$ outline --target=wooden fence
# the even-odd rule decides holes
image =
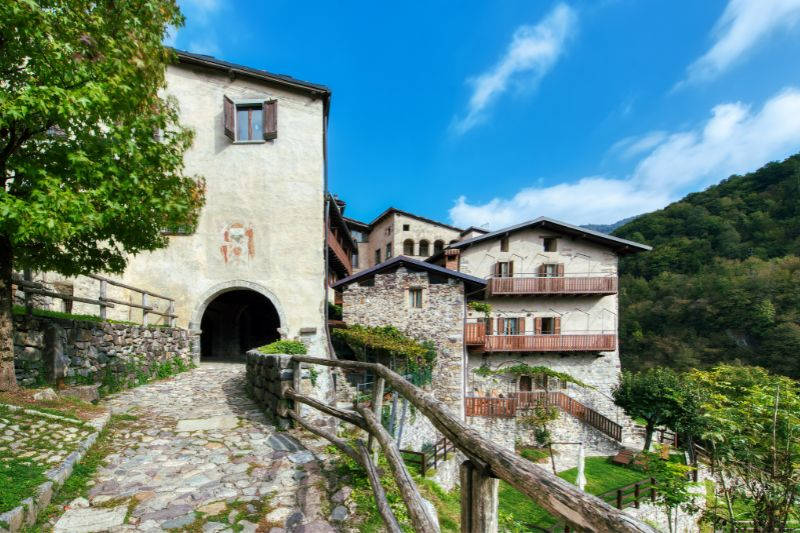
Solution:
[[[480,397],[465,397],[465,416],[477,416],[499,418],[511,418],[516,416],[517,410],[532,408],[538,406],[555,406],[564,412],[573,416],[618,441],[622,441],[622,426],[603,415],[564,393],[559,391],[522,391],[515,393],[511,393],[508,398]]]
[[[167,318],[169,327],[174,327],[177,316],[174,312],[174,299],[154,292],[129,285],[99,275],[89,274],[85,276],[99,282],[97,299],[87,298],[49,290],[44,284],[32,281],[31,273],[27,270],[21,278],[15,276],[12,283],[24,293],[26,305],[29,311],[33,308],[31,295],[36,295],[60,299],[65,301],[78,302],[98,306],[101,320],[107,320],[107,309],[114,308],[118,305],[140,309],[142,313],[142,324],[146,326],[149,324],[149,315],[157,315]],[[141,303],[129,302],[107,297],[107,289],[109,285],[119,287],[139,294]],[[159,311],[157,307],[150,304],[150,297],[167,301],[167,311]]]
[[[439,462],[447,460],[447,454],[455,451],[455,445],[443,437],[434,444],[433,450],[429,452],[421,451],[420,452],[409,450],[399,450],[402,454],[406,455],[406,462],[419,466],[421,475],[424,477],[429,469],[437,469]]]
[[[423,533],[439,532],[438,523],[430,514],[403,462],[400,452],[378,420],[382,407],[384,384],[388,385],[409,401],[449,441],[469,459],[461,465],[461,531],[466,533],[493,532],[497,530],[497,479],[502,479],[530,498],[549,513],[568,522],[570,527],[589,532],[655,533],[651,527],[627,515],[598,498],[588,494],[487,438],[474,428],[467,425],[432,395],[415,386],[398,374],[380,364],[292,355],[290,359],[293,371],[292,386],[282,389],[282,397],[295,401],[293,409],[285,411],[287,415],[308,431],[327,439],[364,468],[371,482],[378,509],[389,531],[399,533],[401,529],[389,505],[378,477],[374,459],[369,451],[370,444],[357,443],[355,447],[303,418],[298,405],[304,404],[367,431],[371,442],[378,442],[386,457],[415,531]],[[303,363],[350,369],[370,370],[378,377],[371,408],[356,403],[355,411],[341,410],[299,393]]]

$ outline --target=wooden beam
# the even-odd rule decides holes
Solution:
[[[356,413],[335,408],[310,397],[299,394],[292,388],[289,388],[284,391],[284,397],[310,406],[318,410],[347,422],[367,431],[367,426],[363,418]]]
[[[415,533],[438,533],[440,530],[436,519],[430,515],[417,487],[406,468],[399,451],[389,435],[375,417],[371,410],[362,405],[357,405],[356,409],[365,420],[370,432],[380,444],[388,461],[394,477],[409,513]]]
[[[358,452],[343,440],[329,432],[305,422],[295,411],[288,411],[289,417],[293,419],[303,428],[316,435],[326,439],[361,466],[367,473],[380,514],[390,533],[402,533],[400,526],[390,507],[387,499],[376,468],[371,460],[370,455],[362,443],[358,442]]]

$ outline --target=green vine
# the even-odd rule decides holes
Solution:
[[[468,303],[468,307],[472,310],[476,312],[480,312],[484,314],[486,318],[489,318],[492,310],[491,304],[481,301],[472,301]]]
[[[562,382],[572,383],[581,387],[593,389],[596,388],[566,373],[559,372],[543,366],[532,366],[525,364],[518,364],[516,365],[502,368],[494,370],[490,369],[486,364],[473,370],[474,374],[484,377],[492,375],[505,375],[528,376],[532,377],[538,375],[543,375],[561,380]]]

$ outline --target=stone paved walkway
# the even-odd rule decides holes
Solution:
[[[324,453],[325,441],[307,441],[305,449],[290,433],[277,432],[244,393],[244,365],[211,363],[168,380],[145,385],[114,396],[106,402],[114,413],[131,413],[139,418],[132,426],[111,435],[116,452],[107,457],[108,464],[98,471],[87,501],[76,501],[59,519],[54,528],[55,532],[104,531],[159,531],[171,529],[197,531],[329,532],[338,531],[347,514],[344,506],[328,503],[327,481],[322,472],[320,458]],[[339,522],[328,522],[331,510]]]

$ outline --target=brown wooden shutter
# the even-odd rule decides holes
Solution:
[[[493,322],[492,318],[487,318],[485,321],[486,332],[484,333],[487,335],[492,335],[493,333]]]
[[[542,332],[542,318],[537,316],[534,320],[535,332],[535,334],[540,335]]]
[[[523,335],[525,334],[525,319],[523,318],[518,318],[517,320],[518,330],[518,334]]]
[[[559,317],[555,317],[554,320],[554,329],[553,333],[556,335],[560,335],[561,333],[561,318]]]
[[[563,277],[564,275],[564,264],[558,264],[557,267],[557,276],[559,277]]]
[[[224,133],[230,140],[235,140],[235,106],[233,101],[226,96],[223,96],[223,106],[224,128]]]
[[[272,140],[277,138],[277,100],[264,101],[263,118],[263,124],[264,140]]]
[[[505,335],[504,320],[503,318],[497,318],[497,334],[500,335]]]
[[[513,267],[514,263],[513,261],[509,261],[508,264],[508,275],[509,277],[513,277]]]
[[[540,277],[544,277],[546,273],[546,266],[545,264],[541,264],[538,268],[538,274]]]
[[[496,262],[494,266],[494,275],[495,277],[499,277],[500,275],[500,262]]]

